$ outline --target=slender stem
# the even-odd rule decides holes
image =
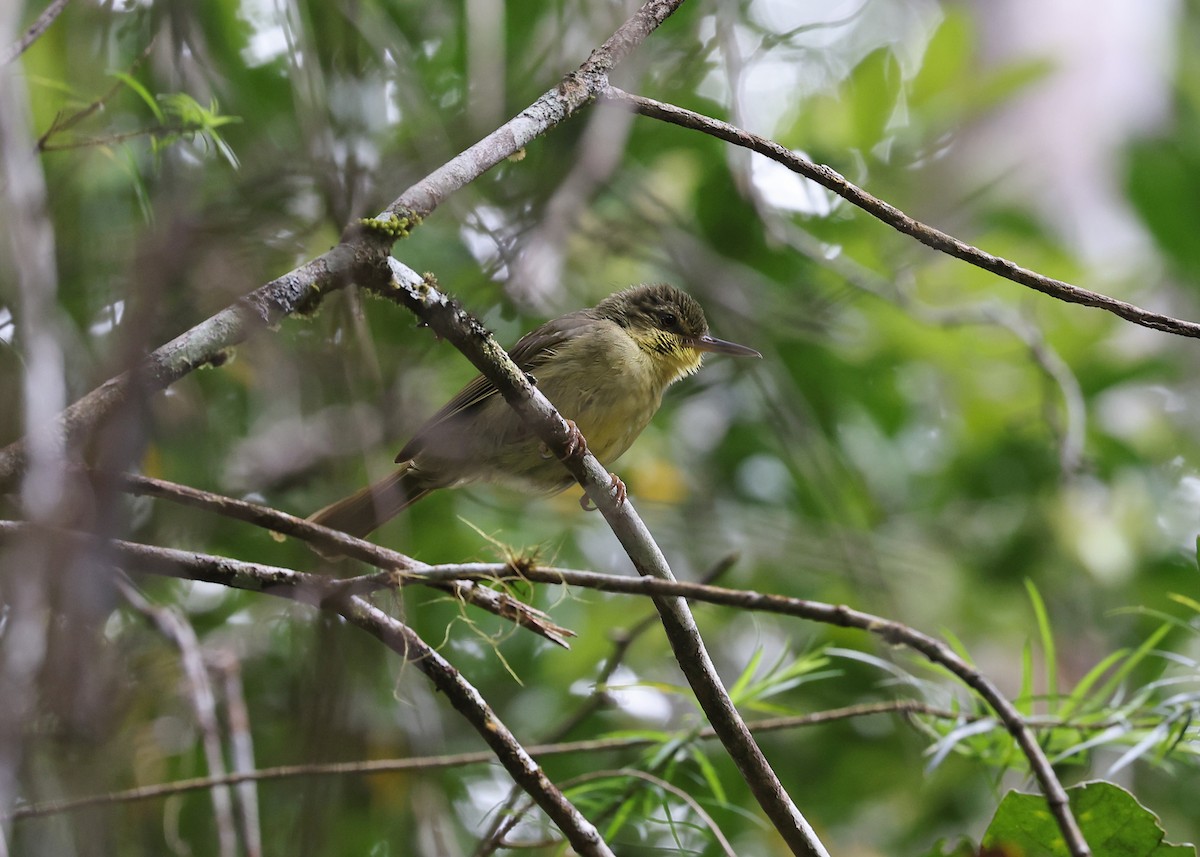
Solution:
[[[436,288],[434,283],[420,276],[392,257],[388,261],[392,277],[389,285],[367,284],[386,296],[403,303],[437,334],[451,342],[490,381],[531,430],[557,455],[605,518],[640,575],[671,583],[675,579],[661,550],[628,499],[618,505],[613,493],[611,476],[589,450],[579,452],[572,435],[574,431],[524,372],[517,366],[482,325]],[[760,806],[794,854],[822,857],[828,853],[783,786],[733,704],[706,649],[686,600],[671,593],[655,593],[654,600],[674,655],[697,700]]]
[[[881,637],[890,644],[911,648],[958,677],[988,704],[1025,755],[1073,854],[1091,854],[1068,805],[1067,795],[1033,733],[1033,728],[990,680],[938,640],[901,623],[839,605],[777,595],[650,577],[635,577],[566,569],[479,563],[434,566],[412,572],[336,580],[286,569],[110,539],[104,545],[122,562],[136,562],[140,570],[275,594],[318,606],[341,603],[361,592],[395,583],[403,586],[407,574],[426,580],[493,581],[511,579],[646,596],[659,600],[665,596],[796,617],[843,627],[857,628]],[[28,524],[0,520],[0,543],[37,528]],[[58,530],[61,538],[99,541],[95,536]],[[714,731],[726,744],[721,725],[713,724]]]
[[[975,692],[991,707],[1026,757],[1068,846],[1075,857],[1087,857],[1091,852],[1070,809],[1066,792],[1024,717],[992,682],[943,643],[906,625],[844,606],[751,591],[734,590],[694,583],[603,574],[594,572],[528,568],[520,570],[522,579],[548,583],[563,583],[605,591],[642,594],[657,597],[669,595],[685,599],[798,617],[842,627],[858,628],[878,636],[890,644],[907,646],[947,669]],[[463,569],[452,570],[447,566],[446,574],[461,575]]]
[[[821,185],[895,229],[934,249],[1000,276],[1063,301],[1103,309],[1135,324],[1185,337],[1200,338],[1200,323],[1156,313],[1126,302],[1043,275],[975,247],[953,236],[918,221],[897,208],[856,186],[830,167],[811,162],[779,144],[729,124],[683,108],[628,93],[610,86],[601,97],[604,101],[630,109],[642,115],[705,133],[762,155]]]
[[[227,778],[223,744],[217,712],[216,697],[195,630],[185,616],[177,609],[152,603],[129,582],[118,579],[117,588],[132,607],[151,621],[166,638],[178,648],[183,671],[200,735],[206,764],[213,780]],[[210,796],[218,839],[219,854],[223,857],[235,857],[239,848],[231,792],[227,786],[213,788]]]
[[[347,230],[340,245],[259,288],[147,355],[135,368],[114,377],[73,403],[59,415],[56,428],[71,444],[85,438],[101,420],[131,398],[160,391],[199,367],[222,362],[228,349],[289,314],[311,307],[328,293],[380,270],[396,236],[359,225]],[[649,0],[621,25],[585,62],[518,115],[405,191],[390,204],[380,218],[403,217],[408,229],[433,212],[445,199],[581,109],[607,87],[607,73],[634,50],[650,33],[682,4],[683,0]],[[26,442],[23,438],[0,450],[0,491],[8,488],[25,466]]]
[[[70,0],[53,0],[26,30],[18,41],[10,46],[0,58],[0,65],[12,62],[26,51],[50,26],[64,10]]]
[[[561,830],[579,854],[610,857],[612,853],[595,829],[550,781],[474,687],[441,654],[426,644],[414,631],[358,595],[364,581],[378,588],[386,584],[377,576],[341,581],[286,569],[179,550],[142,545],[119,540],[105,540],[83,533],[53,531],[56,537],[104,547],[121,563],[137,571],[211,582],[242,589],[262,592],[338,613],[349,622],[370,633],[422,672],[484,739],[492,753]],[[0,521],[0,541],[39,529],[24,523]]]
[[[222,777],[200,777],[144,786],[103,794],[45,801],[15,808],[8,817],[13,821],[71,812],[95,806],[152,800],[216,787],[299,777],[338,776],[442,770],[495,762],[495,753],[487,750],[445,755],[276,766],[235,772]],[[919,715],[948,720],[971,720],[971,716],[910,700],[897,700],[855,705],[804,715],[771,718],[749,724],[756,734],[813,726],[853,718],[886,714]],[[526,751],[537,760],[562,755],[592,755],[606,752],[641,749],[660,743],[657,738],[620,736],[609,738],[527,745]],[[697,739],[712,740],[716,735],[710,726],[697,731]]]
[[[421,671],[477,731],[509,773],[558,827],[578,854],[593,857],[612,857],[612,852],[594,827],[548,778],[536,762],[495,714],[480,693],[438,652],[427,644],[411,629],[358,596],[332,601],[333,608],[351,623],[370,633]]]

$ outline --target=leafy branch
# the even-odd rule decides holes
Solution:
[[[130,75],[121,73],[117,75],[125,85],[137,92],[152,109],[158,124],[128,131],[54,142],[54,138],[74,125],[84,111],[60,123],[57,119],[38,141],[38,149],[43,152],[64,151],[86,148],[108,147],[139,138],[151,139],[156,153],[181,140],[199,140],[206,148],[211,147],[232,167],[237,168],[239,163],[236,155],[217,129],[241,121],[240,117],[222,115],[214,99],[207,108],[185,93],[170,93],[153,97]]]

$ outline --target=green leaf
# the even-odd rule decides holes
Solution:
[[[1043,651],[1043,665],[1046,696],[1052,707],[1056,702],[1058,693],[1056,662],[1057,661],[1056,648],[1048,614],[1043,600],[1034,583],[1027,578],[1024,583],[1034,611]]]
[[[1200,601],[1185,595],[1177,593],[1168,593],[1168,598],[1173,601],[1187,607],[1200,615]]]
[[[153,113],[156,119],[161,123],[165,121],[165,116],[155,99],[145,87],[133,77],[125,72],[114,71],[109,73],[138,95]]]
[[[1095,857],[1195,857],[1195,848],[1184,845],[1173,845],[1163,842],[1165,835],[1156,816],[1136,800],[1130,793],[1111,783],[1096,781],[1068,789],[1070,806]],[[1070,854],[1043,795],[1013,792],[1007,793],[982,839],[983,848],[1051,857]]]
[[[1098,692],[1099,698],[1107,698],[1111,696],[1134,668],[1146,658],[1168,633],[1171,628],[1171,624],[1163,624],[1156,629],[1124,662],[1114,673]]]
[[[728,803],[728,797],[721,782],[720,777],[715,768],[702,748],[693,745],[689,749],[690,756],[697,765],[715,800],[721,803]]]
[[[1091,669],[1076,685],[1058,713],[1058,716],[1064,719],[1070,718],[1077,711],[1086,709],[1084,704],[1092,687],[1108,670],[1128,654],[1128,649],[1120,649],[1109,654]]]
[[[888,124],[896,108],[902,76],[896,57],[890,49],[880,49],[867,56],[854,72],[844,94],[849,100],[847,104],[851,111],[854,138],[859,148],[868,149],[884,138]]]
[[[940,96],[947,91],[953,91],[962,85],[976,50],[976,34],[972,16],[964,9],[947,7],[945,18],[939,26],[927,46],[921,67],[909,85],[909,98],[913,104],[920,105]]]
[[[748,663],[729,690],[729,696],[735,704],[743,700],[747,689],[752,683],[764,653],[762,648],[755,650]]]
[[[1020,692],[1013,702],[1023,714],[1027,716],[1031,714],[1035,694],[1033,684],[1033,658],[1032,643],[1026,639],[1022,647],[1021,660],[1021,670],[1022,678]]]

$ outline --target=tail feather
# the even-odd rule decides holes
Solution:
[[[397,471],[385,478],[362,489],[347,497],[321,509],[309,517],[309,521],[361,538],[366,536],[427,494],[431,489],[415,484],[412,471],[406,468]]]

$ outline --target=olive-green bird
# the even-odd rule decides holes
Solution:
[[[564,416],[574,422],[597,459],[607,467],[628,449],[658,410],[666,387],[699,369],[705,352],[762,357],[755,349],[711,337],[702,307],[687,293],[667,284],[639,285],[611,295],[596,306],[550,320],[523,337],[509,353],[521,370],[534,374],[539,388]],[[527,428],[490,382],[479,375],[428,420],[395,458],[400,468],[389,476],[313,514],[312,521],[362,538],[433,490],[480,482],[500,483],[531,492],[556,493],[572,485],[574,480]],[[622,497],[624,488],[614,475],[614,486]]]

